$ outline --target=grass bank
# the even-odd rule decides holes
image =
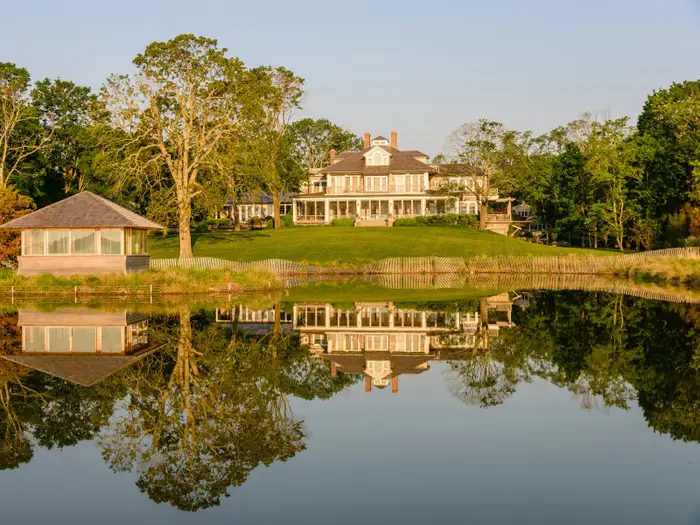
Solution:
[[[614,275],[640,282],[650,282],[662,284],[676,284],[689,286],[694,288],[700,286],[700,260],[686,259],[659,259],[633,265],[627,268],[618,270]]]
[[[469,258],[479,255],[491,256],[500,255],[540,256],[583,255],[611,255],[610,251],[573,248],[561,248],[534,244],[496,234],[491,232],[451,227],[378,228],[353,228],[310,227],[242,232],[210,232],[193,234],[193,254],[198,257],[211,257],[246,262],[268,259],[282,259],[313,264],[357,265],[369,263],[391,257],[458,257]],[[179,251],[178,237],[173,235],[164,238],[160,235],[153,235],[149,240],[149,250],[153,258],[177,258]]]
[[[282,285],[278,279],[268,271],[251,269],[244,272],[236,272],[224,269],[219,269],[215,271],[190,269],[171,268],[164,270],[143,272],[132,274],[77,275],[70,277],[57,277],[47,274],[36,277],[24,277],[12,272],[0,272],[0,294],[7,295],[12,288],[18,294],[38,293],[49,294],[74,293],[77,286],[82,293],[89,294],[91,290],[104,294],[115,295],[125,295],[148,294],[151,286],[156,294],[175,294],[238,293],[281,289]]]

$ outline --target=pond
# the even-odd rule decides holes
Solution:
[[[598,292],[557,291],[504,292],[491,295],[476,290],[442,300],[440,294],[408,294],[384,300],[367,294],[333,298],[309,289],[283,297],[212,298],[205,304],[67,304],[31,301],[3,306],[0,321],[0,499],[4,523],[122,524],[127,523],[355,523],[359,520],[389,523],[581,523],[689,524],[700,522],[700,306]]]

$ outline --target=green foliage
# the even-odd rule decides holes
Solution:
[[[331,226],[336,227],[343,227],[345,228],[350,227],[354,227],[354,220],[351,218],[344,218],[342,219],[333,219],[331,222]]]
[[[281,224],[282,228],[291,228],[295,227],[293,220],[293,216],[290,212],[290,214],[286,214],[282,216],[282,219]]]
[[[411,227],[434,226],[452,226],[466,228],[478,228],[478,216],[469,214],[443,214],[441,215],[421,216],[413,218],[399,218],[394,221],[394,227]]]
[[[333,148],[338,153],[355,150],[362,150],[363,142],[360,137],[332,123],[326,119],[317,119],[305,118],[292,123],[288,130],[293,151],[293,157],[296,163],[303,168],[304,173],[308,173],[312,169],[326,167],[330,162],[330,152]]]

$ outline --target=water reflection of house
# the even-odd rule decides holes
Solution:
[[[224,307],[216,310],[216,323],[230,325],[237,324],[238,328],[248,333],[260,335],[270,332],[275,323],[277,314],[275,309],[256,310],[240,305],[229,308]],[[279,317],[280,331],[287,333],[292,333],[292,315],[280,310]]]
[[[151,353],[162,345],[149,344],[147,316],[124,311],[112,312],[74,308],[66,308],[44,313],[33,309],[20,309],[18,324],[22,332],[22,353],[1,356],[5,359],[84,386],[91,386]]]
[[[453,312],[423,311],[400,307],[393,303],[355,303],[351,306],[336,307],[330,304],[297,304],[294,308],[294,329],[299,331],[303,343],[309,345],[310,350],[331,363],[333,373],[340,370],[346,373],[363,373],[366,378],[366,391],[371,390],[372,385],[382,388],[392,382],[392,391],[398,392],[398,377],[403,374],[417,374],[429,369],[429,360],[449,358],[451,352],[472,349],[485,349],[493,338],[497,336],[501,327],[512,326],[511,313],[512,306],[507,293],[483,300],[483,307],[480,312]]]

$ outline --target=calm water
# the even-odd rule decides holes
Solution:
[[[700,307],[598,293],[543,292],[446,302],[276,302],[258,297],[254,305],[223,304],[218,308],[141,305],[92,309],[76,306],[24,305],[4,308],[0,320],[0,502],[3,523],[121,524],[128,523],[385,523],[569,523],[700,524]]]

